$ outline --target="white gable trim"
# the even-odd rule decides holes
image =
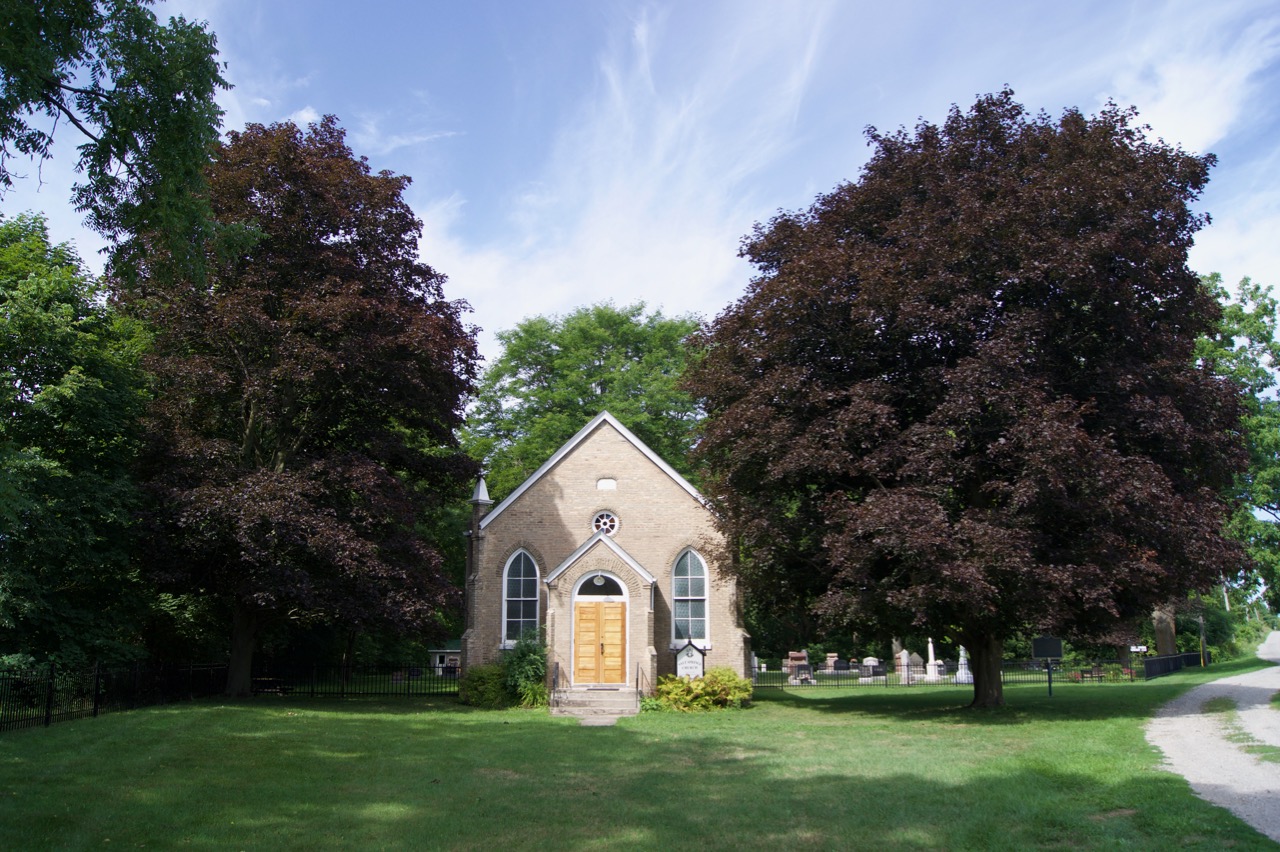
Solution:
[[[497,517],[560,461],[574,450],[603,423],[607,423],[692,497],[701,504],[705,505],[705,501],[694,487],[608,412],[604,410],[567,442],[511,494],[486,515],[480,522],[480,528],[484,529]]]
[[[544,583],[549,585],[581,558],[597,544],[602,543],[606,546],[640,577],[647,583],[652,584],[656,582],[656,578],[602,530],[594,534],[581,545],[555,569],[546,576]]]

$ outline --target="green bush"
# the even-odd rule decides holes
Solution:
[[[473,706],[487,708],[503,708],[516,704],[528,708],[546,707],[550,701],[546,682],[546,650],[541,634],[531,632],[522,636],[498,663],[474,666],[466,670],[459,680],[459,700]]]
[[[681,712],[700,711],[728,708],[737,709],[749,705],[753,687],[750,681],[739,676],[727,667],[714,667],[706,672],[704,676],[695,678],[684,678],[674,675],[663,676],[658,682],[655,696],[664,708]]]
[[[491,709],[498,709],[510,706],[513,700],[506,687],[506,671],[502,664],[486,664],[469,667],[459,678],[458,695],[461,702],[472,706]]]
[[[541,631],[532,631],[522,634],[513,647],[504,657],[503,664],[505,671],[505,687],[509,696],[523,707],[540,707],[548,705],[548,696],[546,687],[547,653]]]
[[[526,708],[535,708],[546,707],[549,703],[549,693],[545,682],[524,683],[520,687],[520,706]]]

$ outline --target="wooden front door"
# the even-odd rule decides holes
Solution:
[[[574,683],[581,684],[595,683],[612,684],[625,682],[626,602],[590,601],[578,601],[574,607],[575,642]]]

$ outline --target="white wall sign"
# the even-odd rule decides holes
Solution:
[[[704,673],[704,660],[705,652],[690,642],[676,652],[676,674],[681,677],[701,677]]]

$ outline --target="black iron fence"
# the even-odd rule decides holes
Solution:
[[[0,732],[95,716],[100,714],[224,694],[227,682],[227,664],[191,665],[138,664],[120,667],[64,668],[52,663],[0,672]],[[263,667],[252,679],[254,694],[298,695],[319,697],[402,696],[457,694],[457,668],[410,664],[392,665]]]
[[[413,663],[396,665],[268,665],[256,671],[252,681],[254,694],[280,694],[319,697],[378,697],[448,695],[457,693],[458,672],[455,666],[432,666]]]
[[[1201,653],[1195,652],[1181,654],[1144,658],[1143,662],[1145,678],[1149,680],[1158,677],[1186,668],[1202,666]],[[1204,655],[1203,664],[1207,666],[1211,661],[1210,655],[1207,650]]]
[[[958,668],[956,663],[939,661],[932,670],[924,666],[907,669],[883,665],[828,669],[806,665],[793,666],[779,670],[754,672],[753,681],[757,688],[775,688],[792,686],[851,687],[952,686],[972,686],[973,680],[972,671]],[[1058,661],[1053,664],[1052,675],[1055,683],[1124,683],[1156,677],[1142,663],[1169,658],[1149,658],[1127,662],[1115,660],[1071,666]],[[1024,684],[1047,683],[1049,674],[1044,661],[1005,661],[1002,665],[1002,682],[1006,684]],[[1199,654],[1186,655],[1199,664]]]
[[[94,666],[90,669],[71,669],[48,664],[0,672],[0,731],[39,726],[112,712],[218,694],[225,689],[227,670],[225,665],[190,665],[184,666],[141,664],[119,667]]]

